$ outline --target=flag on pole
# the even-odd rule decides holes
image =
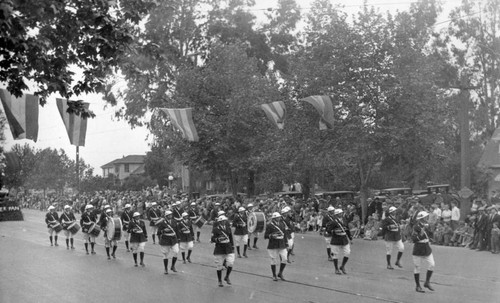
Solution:
[[[199,140],[199,139],[192,117],[192,108],[175,109],[165,108],[159,108],[164,112],[169,115],[170,119],[174,124],[182,133],[184,137],[190,141],[194,141],[195,142]]]
[[[67,112],[68,106],[67,102],[75,102],[73,101],[69,101],[66,99],[57,98],[56,100],[58,109],[62,119],[67,131],[69,139],[71,144],[77,146],[85,146],[85,142],[87,127],[87,119],[85,119],[72,113],[71,114]],[[84,108],[87,109],[89,108],[89,103],[84,103]]]
[[[283,129],[284,127],[284,121],[286,114],[286,109],[285,105],[283,101],[277,101],[272,103],[264,104],[260,105],[260,106],[264,111],[266,115],[270,120],[276,124],[279,129]]]
[[[319,128],[321,130],[329,129],[333,129],[334,122],[334,118],[333,107],[332,102],[329,96],[319,96],[311,96],[301,99],[301,100],[309,103],[313,105],[316,109],[320,115]]]
[[[23,94],[23,96],[19,98],[12,95],[5,89],[0,89],[0,97],[12,134],[14,139],[30,139],[36,142],[38,135],[38,116],[39,112],[38,101],[38,97],[30,94]]]

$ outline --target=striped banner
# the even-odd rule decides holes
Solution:
[[[160,108],[164,113],[168,114],[170,118],[173,123],[182,133],[184,137],[190,141],[194,141],[195,142],[199,140],[199,139],[192,117],[192,108],[176,109]]]
[[[319,128],[320,130],[333,129],[334,122],[334,118],[333,107],[332,102],[329,96],[311,96],[301,99],[301,100],[309,103],[313,105],[316,109],[320,115]]]
[[[67,112],[68,106],[67,102],[75,102],[73,101],[69,101],[66,99],[57,98],[56,100],[58,109],[62,119],[67,131],[69,139],[71,144],[77,146],[85,146],[85,142],[87,127],[87,119],[82,118],[72,113],[71,114]],[[84,103],[85,110],[89,108],[89,103]]]
[[[38,118],[39,116],[38,97],[30,94],[24,94],[22,97],[18,98],[12,95],[5,89],[0,89],[0,97],[12,134],[14,139],[29,139],[36,142],[38,137]]]
[[[260,106],[264,111],[266,115],[272,122],[276,124],[279,129],[283,129],[284,127],[284,122],[286,114],[286,109],[285,105],[283,101],[277,101],[272,103],[264,104],[260,105]]]

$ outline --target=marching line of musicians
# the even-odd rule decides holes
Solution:
[[[294,215],[290,207],[286,206],[279,212],[273,212],[267,225],[264,214],[253,209],[253,204],[248,204],[246,208],[240,206],[230,222],[224,211],[218,211],[216,219],[213,223],[210,242],[216,244],[213,253],[217,271],[218,284],[221,288],[224,280],[227,284],[231,284],[230,276],[235,259],[235,247],[238,258],[248,258],[247,251],[250,247],[250,235],[254,236],[253,248],[257,248],[258,234],[264,231],[264,238],[268,240],[267,250],[270,259],[272,279],[285,281],[284,270],[293,253],[295,233]],[[116,258],[117,241],[124,239],[127,252],[132,251],[134,266],[145,266],[144,259],[145,244],[148,240],[148,230],[139,212],[133,212],[130,204],[126,204],[120,218],[115,218],[110,205],[104,206],[99,219],[93,205],[88,204],[78,224],[70,206],[66,205],[60,218],[52,205],[45,219],[48,229],[51,246],[58,246],[58,233],[64,231],[67,249],[75,249],[73,237],[81,228],[83,236],[86,254],[96,254],[94,245],[101,231],[104,233],[105,247],[108,259]],[[163,258],[164,273],[177,272],[175,265],[180,251],[183,263],[190,262],[196,234],[196,241],[200,242],[200,233],[205,221],[196,210],[196,203],[191,203],[189,211],[182,211],[181,202],[177,201],[170,209],[163,211],[153,202],[148,211],[148,217],[150,221],[150,233],[154,244],[158,241]],[[341,208],[329,206],[323,220],[324,233],[329,261],[333,261],[336,275],[347,274],[346,266],[351,252],[352,237]],[[422,261],[428,264],[424,287],[433,291],[430,281],[435,265],[427,229],[428,212],[422,211],[417,214],[412,234],[413,248],[414,277],[417,292],[425,292],[420,285],[420,270]],[[390,207],[382,224],[381,233],[385,240],[387,269],[393,270],[391,263],[391,255],[394,248],[398,251],[395,266],[402,268],[401,260],[404,250],[401,234],[401,227],[395,219],[396,207]],[[225,269],[226,273],[224,279],[221,272]],[[339,267],[340,255],[342,259]]]

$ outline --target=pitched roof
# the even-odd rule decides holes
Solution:
[[[100,167],[103,168],[111,168],[115,166],[113,165],[120,164],[143,164],[145,159],[146,155],[130,155],[117,159],[116,159]]]
[[[483,166],[487,168],[494,167],[500,167],[500,128],[497,128],[494,132],[490,140],[486,145],[482,156],[477,166]]]

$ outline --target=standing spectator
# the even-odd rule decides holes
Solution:
[[[500,251],[500,230],[499,225],[500,223],[496,222],[494,222],[492,226],[491,237],[491,252],[494,254],[498,254]]]
[[[451,225],[450,225],[453,231],[459,226],[460,214],[460,210],[457,206],[457,201],[452,201],[451,204],[452,207],[451,212]]]
[[[492,231],[494,222],[495,223],[500,224],[500,215],[497,214],[497,210],[495,206],[491,206],[487,209],[489,209],[489,213],[486,232],[485,237],[488,243],[487,248],[489,251],[494,252],[493,243],[492,239],[493,235]]]

